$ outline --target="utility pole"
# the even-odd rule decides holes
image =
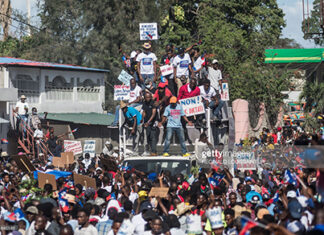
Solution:
[[[26,0],[27,2],[27,16],[28,28],[27,32],[28,30],[28,36],[32,35],[31,34],[31,29],[30,27],[31,23],[30,18],[31,20],[31,11],[30,4],[30,0]]]
[[[11,14],[11,7],[10,0],[0,0],[0,13],[1,13],[0,17],[0,21],[3,31],[3,40],[5,40],[8,38],[9,34],[9,27],[11,23],[11,18],[10,20]]]

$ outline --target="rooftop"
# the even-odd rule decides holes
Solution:
[[[54,69],[73,70],[85,71],[94,72],[109,72],[109,70],[95,68],[91,68],[74,65],[45,62],[41,62],[23,59],[8,57],[0,57],[0,66],[13,66],[32,67],[43,68]]]
[[[113,122],[114,118],[114,115],[111,115],[99,113],[48,113],[47,118],[48,119],[52,120],[68,122],[77,124],[96,125],[109,125]]]

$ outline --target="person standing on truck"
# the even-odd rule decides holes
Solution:
[[[167,132],[165,141],[164,146],[163,156],[169,156],[169,152],[170,142],[174,131],[176,133],[179,139],[183,156],[186,157],[190,156],[190,155],[187,151],[185,143],[184,134],[184,133],[181,122],[181,117],[183,117],[186,122],[189,126],[193,125],[191,121],[188,120],[180,104],[177,103],[177,98],[174,96],[170,98],[170,105],[167,106],[165,110],[163,115],[162,120],[158,125],[160,128],[167,120]]]

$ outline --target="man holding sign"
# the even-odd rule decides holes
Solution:
[[[163,156],[169,156],[168,151],[169,153],[170,141],[172,137],[174,131],[176,133],[179,139],[183,156],[186,157],[190,156],[190,155],[187,151],[185,143],[184,134],[184,133],[181,122],[181,118],[182,116],[189,126],[190,126],[194,125],[187,118],[180,104],[177,104],[177,98],[173,96],[173,97],[170,98],[170,105],[166,107],[166,108],[163,115],[162,120],[159,124],[159,127],[163,127],[162,126],[167,120],[167,132],[165,141],[164,146]]]

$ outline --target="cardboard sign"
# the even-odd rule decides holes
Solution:
[[[152,187],[150,192],[148,196],[151,197],[159,197],[163,198],[167,197],[169,189],[170,188],[164,187]]]
[[[130,86],[122,85],[115,85],[114,88],[114,100],[129,100],[130,96]]]
[[[234,156],[236,167],[237,169],[242,170],[255,170],[257,166],[257,162],[255,158],[254,152],[236,152]]]
[[[119,79],[123,84],[128,86],[130,85],[130,81],[133,77],[125,71],[123,70],[122,70],[118,77],[118,81]]]
[[[140,36],[140,40],[158,40],[158,30],[157,23],[140,23],[139,26]]]
[[[69,164],[73,164],[74,160],[74,156],[73,152],[62,152],[61,154],[61,158],[64,164],[69,165]]]
[[[222,88],[223,92],[221,94],[221,100],[225,101],[229,101],[229,90],[228,83],[222,83]]]
[[[83,153],[86,154],[84,153],[89,153],[91,158],[93,158],[95,156],[95,152],[96,140],[85,140],[84,144]]]
[[[96,182],[95,178],[93,178],[83,175],[76,174],[75,173],[73,174],[74,182],[75,186],[76,184],[80,184],[86,188],[90,187],[96,189]]]
[[[56,180],[54,175],[38,172],[38,184],[39,188],[44,188],[44,185],[47,184],[51,184],[53,188],[53,190],[57,190]]]
[[[190,116],[201,114],[204,114],[205,112],[204,104],[203,104],[201,96],[194,96],[196,97],[186,98],[188,99],[183,99],[179,101],[187,117]]]
[[[173,66],[171,65],[163,65],[165,66],[161,66],[160,69],[162,76],[167,76],[173,73]]]
[[[81,141],[64,140],[64,148],[65,152],[72,152],[75,154],[73,155],[82,154],[82,148]]]
[[[35,167],[33,165],[27,157],[28,156],[22,155],[14,155],[16,156],[12,156],[15,161],[17,164],[18,168],[25,172],[29,173],[30,172],[36,171]]]
[[[63,168],[65,167],[65,163],[62,159],[61,157],[53,157],[52,160],[52,165],[55,167],[59,168]]]

